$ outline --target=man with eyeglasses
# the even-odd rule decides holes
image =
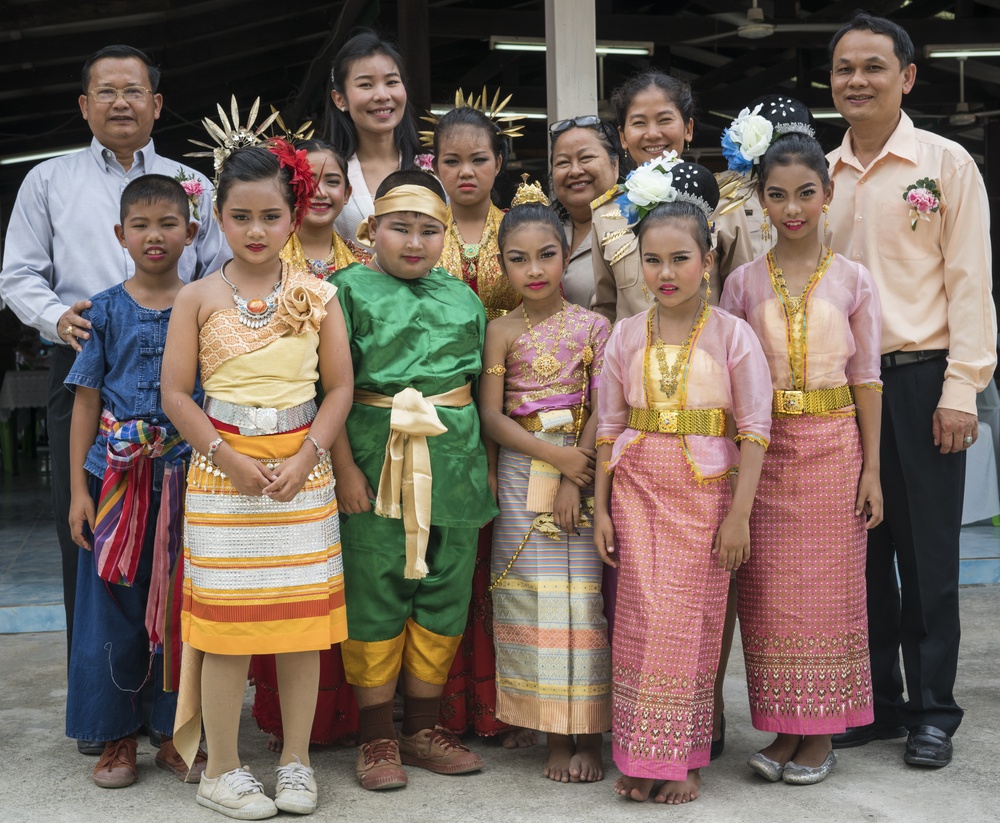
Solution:
[[[90,297],[127,279],[134,271],[132,260],[116,239],[113,228],[119,221],[120,193],[132,179],[151,172],[200,183],[202,194],[191,193],[192,218],[200,224],[194,243],[185,249],[179,263],[180,276],[187,282],[218,268],[229,253],[212,213],[211,183],[192,169],[157,155],[150,137],[154,121],[159,118],[163,98],[156,92],[160,74],[143,52],[128,46],[113,44],[94,53],[83,66],[80,110],[94,137],[89,148],[80,152],[42,162],[29,172],[20,189],[9,222],[0,281],[0,298],[28,325],[54,344],[50,365],[47,425],[50,449],[53,507],[62,560],[68,651],[72,644],[78,549],[71,537],[68,521],[70,499],[69,442],[73,395],[63,384],[78,351],[86,344],[90,322],[82,316]],[[103,748],[79,741],[80,752],[100,754]]]

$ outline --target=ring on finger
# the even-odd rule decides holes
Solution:
[[[72,334],[75,327],[71,324],[68,324],[65,330],[66,335],[67,334]]]
[[[964,442],[966,446],[970,446],[973,442],[973,437],[970,435],[966,435],[964,438]]]

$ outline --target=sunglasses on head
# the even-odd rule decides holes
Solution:
[[[549,133],[552,138],[571,128],[576,127],[600,127],[601,121],[597,115],[586,115],[573,118],[561,120],[554,123],[549,127]]]

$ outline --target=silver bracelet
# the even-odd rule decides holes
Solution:
[[[208,463],[214,467],[215,465],[214,461],[215,455],[218,450],[224,442],[224,440],[221,436],[210,442],[208,446],[206,456]]]
[[[317,439],[312,435],[307,433],[304,439],[311,441],[316,450],[318,462],[321,462],[328,454],[328,450],[321,447]]]

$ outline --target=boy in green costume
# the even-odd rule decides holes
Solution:
[[[374,215],[358,229],[359,240],[374,244],[375,256],[370,264],[348,266],[333,277],[347,325],[355,374],[355,399],[344,432],[331,449],[340,510],[348,516],[342,531],[349,638],[341,645],[347,679],[355,689],[360,711],[360,750],[355,773],[364,788],[377,790],[407,785],[402,762],[447,775],[479,770],[483,761],[437,723],[442,691],[465,626],[479,529],[498,512],[487,482],[487,463],[471,388],[481,371],[486,318],[481,302],[466,284],[435,265],[442,253],[446,216],[445,196],[435,178],[418,170],[391,173],[377,190]],[[392,719],[392,703],[401,669],[405,712],[398,741]]]

